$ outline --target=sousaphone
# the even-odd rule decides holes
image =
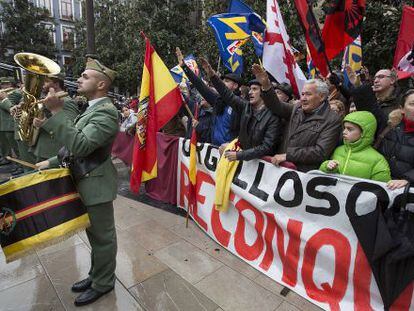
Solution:
[[[40,97],[42,92],[42,88],[46,77],[57,75],[61,70],[59,65],[50,59],[44,56],[27,52],[14,54],[14,61],[27,72],[24,78],[23,99],[23,103],[21,107],[21,114],[18,120],[19,128],[19,137],[30,146],[35,145],[39,134],[39,129],[33,126],[33,118],[43,118],[43,105],[38,103]]]

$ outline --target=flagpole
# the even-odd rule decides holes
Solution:
[[[219,56],[217,67],[217,68],[216,72],[219,73],[220,69],[221,60],[221,56]]]
[[[195,118],[189,107],[185,102],[184,104],[186,109],[192,119],[194,119]]]
[[[324,45],[324,43],[322,39],[321,33],[318,22],[314,14],[311,3],[307,0],[308,9],[314,22],[315,26],[317,31],[316,31],[320,42]],[[323,45],[323,51],[322,51],[325,58],[326,62],[328,66],[329,72],[332,73],[332,69],[330,63],[326,54],[325,48]]]

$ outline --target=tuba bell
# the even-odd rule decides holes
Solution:
[[[33,126],[33,118],[44,118],[43,106],[37,102],[41,95],[44,82],[46,77],[49,76],[58,74],[61,70],[59,65],[50,59],[44,56],[32,53],[18,53],[14,55],[14,59],[17,64],[26,71],[26,75],[24,79],[23,98],[23,103],[21,107],[21,113],[17,121],[19,126],[19,130],[18,132],[21,140],[26,142],[30,146],[35,145],[39,134],[39,129]]]

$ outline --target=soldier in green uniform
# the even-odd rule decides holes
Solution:
[[[13,106],[17,105],[20,101],[22,97],[21,91],[17,88],[13,91],[6,93],[0,90],[0,143],[3,157],[12,156],[12,150],[15,156],[19,157],[19,152],[17,143],[14,137],[14,132],[15,122],[13,117],[11,116],[10,111]],[[15,86],[13,78],[2,78],[1,83],[1,89],[7,89]],[[13,173],[17,174],[22,173],[21,168],[15,167]],[[4,158],[3,163],[8,163]]]
[[[29,151],[29,146],[27,142],[23,141],[22,140],[19,134],[19,122],[15,119],[14,126],[14,140],[16,141],[18,149],[19,157],[19,159],[23,160],[30,163],[34,163],[36,162],[36,158],[33,153]],[[17,115],[21,112],[22,96],[22,91],[18,89],[19,95],[20,97],[16,100],[12,100],[13,105],[10,109],[10,114],[13,116]],[[30,168],[24,167],[24,170],[27,171],[31,170]]]
[[[87,208],[91,223],[91,227],[86,230],[88,238],[92,248],[91,255],[91,269],[87,278],[74,284],[71,291],[82,292],[75,300],[75,305],[79,306],[91,303],[114,288],[117,246],[113,207],[113,201],[116,197],[117,189],[117,173],[110,156],[112,143],[118,133],[118,112],[107,95],[110,86],[115,77],[115,72],[93,59],[88,58],[85,70],[78,80],[78,92],[88,98],[88,108],[72,122],[63,111],[63,101],[59,99],[51,92],[46,98],[45,105],[53,115],[48,119],[37,120],[42,123],[41,127],[68,149],[72,158],[69,157],[70,168],[80,195]],[[37,163],[37,168],[45,168],[59,165],[56,157]]]
[[[19,102],[21,98],[21,93],[17,90],[6,93],[1,91],[0,92],[0,145],[1,155],[4,157],[12,155],[12,150],[18,156],[17,144],[13,137],[14,125],[14,120],[10,113],[10,108],[15,104]],[[15,87],[14,83],[13,78],[4,78],[6,77],[0,79],[0,86],[2,90],[11,88]]]
[[[59,150],[63,145],[56,140],[53,135],[41,128],[39,130],[38,138],[35,145],[30,149],[36,157],[36,162],[40,162],[48,159],[58,154]],[[51,87],[56,93],[64,91],[64,74],[59,74],[55,76],[47,77],[43,86],[43,90],[46,95]],[[72,121],[77,117],[80,111],[76,102],[68,96],[63,98],[64,104],[62,112],[65,113],[67,118]],[[38,124],[34,121],[34,126],[38,128],[40,124]],[[50,112],[46,110],[45,113],[50,115]]]

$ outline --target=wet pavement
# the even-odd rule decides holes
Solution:
[[[322,310],[291,291],[285,296],[280,294],[284,287],[259,272],[217,244],[205,234],[190,220],[189,228],[185,228],[185,214],[176,207],[151,200],[143,193],[136,195],[129,193],[128,184],[128,169],[121,164],[116,163],[120,179],[118,196],[114,203],[116,228],[118,237],[117,276],[115,290],[89,306],[77,308],[73,304],[76,294],[70,291],[71,284],[84,278],[87,274],[90,263],[90,248],[84,231],[61,243],[34,253],[20,260],[7,264],[2,253],[0,257],[0,310],[116,310],[240,310],[311,310]]]

